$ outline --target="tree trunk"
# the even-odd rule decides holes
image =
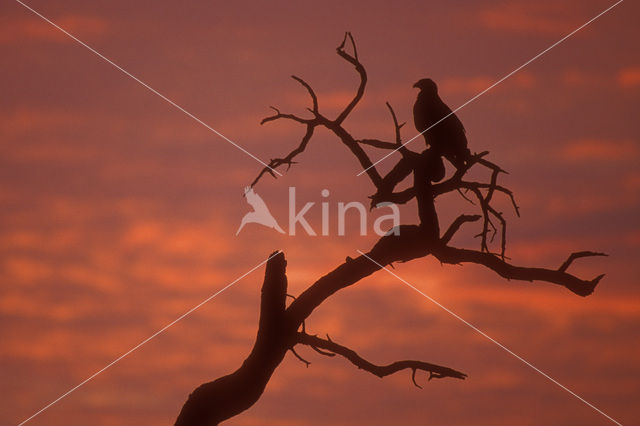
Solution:
[[[287,285],[286,273],[286,263],[284,254],[280,252],[271,258],[267,263],[265,277],[262,288],[259,327],[255,343],[251,353],[237,371],[211,382],[201,385],[190,394],[176,421],[175,426],[215,425],[240,413],[255,404],[262,394],[275,369],[282,361],[287,351],[295,342],[295,333],[286,333],[287,328],[283,326]]]

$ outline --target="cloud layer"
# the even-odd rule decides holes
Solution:
[[[297,294],[348,257],[372,246],[376,236],[288,237],[254,225],[233,236],[247,208],[241,191],[258,173],[260,165],[16,4],[6,3],[0,41],[5,54],[0,105],[0,337],[1,393],[0,424],[18,423],[266,258],[276,248],[287,253],[290,293]],[[509,254],[516,263],[556,267],[573,251],[589,249],[607,252],[611,256],[577,262],[575,274],[587,277],[608,273],[595,294],[583,300],[553,285],[507,282],[477,266],[443,267],[431,258],[399,266],[395,272],[624,424],[639,420],[640,346],[637,342],[640,232],[640,146],[634,113],[638,110],[637,5],[625,4],[461,111],[473,152],[490,151],[490,157],[511,173],[503,179],[515,192],[524,213],[521,219],[509,215]],[[155,2],[153,8],[122,2],[32,3],[33,7],[264,160],[281,155],[294,147],[305,130],[287,123],[258,124],[270,105],[304,114],[310,100],[288,75],[301,75],[317,89],[322,109],[335,112],[349,100],[357,77],[334,53],[345,28],[353,31],[370,79],[365,99],[346,123],[356,136],[391,138],[393,129],[383,102],[391,101],[401,120],[411,123],[412,83],[426,75],[436,79],[446,103],[455,108],[609,5],[603,2],[408,3],[391,8],[386,3],[348,4],[237,3],[223,6]],[[451,366],[469,374],[468,381],[424,381],[424,390],[414,388],[407,373],[379,380],[340,360],[303,352],[312,363],[309,368],[288,356],[257,405],[229,424],[596,424],[607,420],[389,275],[381,272],[332,298],[308,320],[311,332],[328,335],[379,364],[410,357]],[[172,423],[190,390],[236,368],[250,351],[257,324],[261,268],[34,420],[33,424],[139,425]],[[287,187],[296,186],[301,200],[320,202],[320,190],[330,189],[329,203],[366,200],[373,190],[346,149],[326,133],[319,133],[293,168],[278,180],[264,179],[256,189],[282,224],[287,222]],[[443,223],[474,207],[452,197],[437,204]],[[456,245],[477,247],[471,227],[455,238]],[[413,204],[401,210],[405,222],[416,220]],[[409,123],[402,131],[407,139],[415,134]],[[309,217],[319,223],[318,204]],[[390,169],[393,159],[381,163],[381,171]]]

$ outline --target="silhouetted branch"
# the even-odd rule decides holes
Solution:
[[[262,124],[280,119],[289,119],[307,126],[306,133],[298,147],[283,158],[271,160],[269,167],[265,167],[251,184],[253,187],[265,173],[270,173],[275,179],[275,175],[272,170],[284,164],[290,167],[294,157],[304,151],[316,126],[323,126],[334,133],[350,150],[356,157],[363,168],[367,170],[367,175],[377,187],[382,180],[366,153],[346,129],[342,127],[342,123],[355,107],[362,97],[366,86],[367,76],[364,67],[358,60],[355,42],[351,34],[347,32],[342,42],[336,50],[338,55],[353,65],[360,76],[360,83],[353,99],[338,116],[334,121],[321,114],[318,109],[318,99],[312,87],[304,80],[296,76],[291,76],[306,89],[311,97],[313,107],[307,109],[314,114],[314,118],[310,119],[302,118],[292,114],[283,114],[277,108],[272,107],[277,113],[262,120]],[[348,40],[352,46],[353,54],[348,53],[345,49]]]
[[[441,238],[441,242],[445,244],[449,242],[452,237],[463,224],[469,222],[474,222],[480,219],[482,217],[479,215],[460,215],[450,226]]]
[[[313,107],[308,109],[314,114],[314,118],[307,119],[291,114],[284,114],[274,107],[276,114],[263,119],[262,123],[284,118],[306,125],[306,131],[298,147],[282,158],[271,159],[268,167],[263,168],[251,184],[253,187],[266,172],[275,177],[273,169],[286,164],[288,170],[294,162],[294,158],[305,150],[317,126],[322,126],[333,132],[355,156],[377,189],[381,189],[382,179],[365,151],[361,148],[360,144],[383,149],[398,149],[404,156],[411,152],[402,144],[400,131],[404,124],[399,123],[394,110],[387,101],[386,105],[393,119],[395,142],[388,142],[370,138],[357,140],[342,126],[342,122],[352,111],[363,96],[367,81],[366,70],[358,59],[356,45],[351,33],[347,32],[336,50],[338,55],[354,66],[360,77],[360,84],[352,100],[334,121],[322,115],[318,109],[318,98],[311,86],[304,80],[296,76],[291,76],[307,90],[312,100]],[[498,183],[498,174],[507,172],[495,164],[483,158],[489,153],[485,151],[471,156],[465,167],[460,168],[446,181],[433,185],[432,189],[435,197],[456,190],[468,201],[461,190],[469,190],[476,196],[483,219],[481,232],[477,235],[481,238],[480,246],[482,251],[490,253],[489,244],[498,232],[492,218],[499,222],[501,233],[501,249],[499,255],[505,260],[506,244],[506,231],[507,223],[502,213],[492,207],[491,202],[496,191],[505,194],[510,200],[517,215],[519,216],[519,209],[512,191]],[[491,170],[490,182],[470,182],[462,180],[466,173],[477,164]],[[400,204],[406,203],[415,197],[415,189],[412,187],[375,201],[379,203],[385,201]],[[348,53],[345,46],[350,43],[354,53]]]
[[[342,44],[336,49],[337,54],[354,66],[360,77],[360,83],[355,96],[334,121],[336,124],[340,125],[351,112],[353,110],[364,94],[367,81],[367,75],[364,66],[359,62],[358,58],[356,45],[351,33],[346,31]],[[352,55],[346,52],[345,47],[348,38],[353,48],[353,53]]]
[[[290,76],[295,80],[299,82],[302,86],[306,88],[312,100],[313,108],[312,106],[311,112],[312,112],[317,115],[319,114],[318,109],[318,102],[317,97],[314,91],[308,83],[302,79],[294,75]]]
[[[358,139],[357,142],[362,144],[371,146],[382,149],[395,150],[402,152],[406,152],[407,148],[402,145],[400,130],[406,123],[399,124],[395,112],[389,102],[386,102],[385,104],[390,112],[393,122],[394,128],[395,142],[388,142],[376,139]]]
[[[540,268],[521,267],[510,264],[492,254],[480,251],[451,247],[440,241],[435,244],[424,237],[424,230],[416,225],[401,225],[399,235],[389,235],[382,237],[366,255],[349,259],[328,274],[322,277],[301,294],[286,310],[287,317],[296,327],[329,297],[338,291],[354,284],[385,266],[395,262],[406,262],[432,254],[443,263],[453,264],[473,263],[485,266],[507,279],[527,281],[544,281],[562,286],[579,295],[584,296],[591,294],[601,278],[601,276],[591,280],[583,280],[563,271]],[[450,228],[456,229],[461,224],[476,219],[471,217],[455,220]],[[453,235],[448,230],[444,236]],[[376,263],[369,260],[374,259]]]
[[[492,254],[478,251],[457,248],[449,246],[441,246],[434,249],[432,253],[440,262],[452,264],[471,263],[482,265],[491,269],[503,277],[510,280],[532,281],[544,281],[560,285],[565,287],[574,293],[581,296],[587,296],[593,293],[595,288],[604,275],[601,275],[591,280],[582,280],[568,273],[564,270],[559,270],[531,267],[521,267],[510,264]]]
[[[360,368],[382,377],[404,369],[411,369],[414,382],[416,369],[430,372],[430,377],[444,377],[465,378],[464,374],[446,367],[415,361],[400,361],[384,366],[372,364],[342,345],[297,331],[311,313],[329,297],[338,291],[354,284],[385,266],[397,261],[408,261],[432,254],[443,263],[455,264],[474,263],[488,267],[507,279],[530,281],[538,280],[560,285],[583,297],[591,294],[603,275],[589,281],[580,279],[566,272],[569,265],[576,258],[602,254],[589,252],[574,253],[558,270],[515,266],[489,253],[452,247],[444,244],[463,223],[477,220],[479,216],[468,216],[462,215],[452,223],[441,241],[434,242],[424,238],[424,229],[416,225],[400,225],[400,235],[391,234],[381,238],[369,252],[356,258],[349,258],[341,265],[312,284],[285,309],[287,282],[285,272],[286,262],[281,252],[268,261],[262,292],[259,326],[255,345],[250,355],[236,372],[200,386],[190,395],[175,425],[181,426],[207,424],[215,424],[236,415],[250,407],[258,400],[271,376],[289,349],[303,362],[309,363],[292,350],[297,343],[306,344],[323,355],[336,354],[343,356]]]
[[[482,216],[482,229],[477,236],[481,238],[481,250],[490,253],[489,244],[497,234],[497,229],[493,222],[492,218],[500,222],[501,236],[501,249],[500,256],[505,260],[506,244],[506,231],[507,223],[502,213],[492,207],[491,202],[496,191],[505,194],[509,199],[517,216],[521,215],[512,191],[497,183],[499,173],[508,173],[498,166],[484,158],[489,153],[485,151],[478,154],[472,155],[466,166],[458,170],[449,179],[431,186],[435,197],[457,190],[465,200],[477,205]],[[464,176],[477,164],[491,170],[491,177],[489,182],[473,182],[463,180]],[[410,188],[390,194],[377,202],[387,201],[397,204],[404,204],[412,200],[415,196],[415,188]],[[473,203],[461,191],[471,191],[477,199],[477,204]]]
[[[601,256],[607,256],[607,254],[598,252],[584,251],[579,252],[575,252],[570,255],[566,261],[562,264],[558,270],[562,272],[565,272],[574,260],[584,257]]]
[[[336,354],[332,352],[326,351],[323,350],[311,344],[312,345],[309,345],[313,350],[320,354],[324,356],[331,357],[335,357]]]
[[[297,359],[304,363],[307,368],[311,363],[305,359],[297,353],[294,347],[290,348],[290,350],[294,355]]]
[[[293,159],[305,150],[314,133],[314,130],[317,124],[314,122],[309,122],[306,127],[306,131],[302,138],[298,147],[293,150],[283,158],[270,159],[269,167],[264,167],[250,185],[252,188],[266,172],[276,178],[275,174],[273,172],[274,169],[284,164],[287,164],[287,170],[295,163]]]
[[[471,188],[472,193],[476,196],[479,205],[481,209],[483,220],[483,226],[482,231],[474,237],[481,237],[481,250],[484,251],[489,252],[487,241],[487,237],[489,233],[489,226],[493,227],[494,236],[496,229],[491,220],[487,202],[482,194],[479,189],[475,188]]]
[[[519,207],[516,202],[513,192],[507,188],[497,184],[493,185],[479,182],[466,182],[464,181],[460,183],[460,188],[469,189],[473,188],[484,189],[488,189],[492,188],[494,192],[497,191],[502,193],[506,195],[510,200],[515,213],[519,218],[520,216]]]
[[[396,147],[401,151],[407,149],[402,145],[401,134],[401,129],[406,123],[399,124],[395,112],[389,102],[386,102],[385,104],[390,112],[394,125],[395,133],[395,137]]]
[[[443,378],[448,377],[461,379],[465,379],[467,375],[453,369],[420,361],[410,360],[397,361],[383,366],[374,364],[363,358],[351,349],[327,339],[323,339],[317,336],[311,335],[304,333],[298,333],[298,343],[304,344],[314,348],[320,348],[343,357],[350,361],[354,365],[360,369],[364,370],[381,378],[403,370],[409,369],[413,371],[413,381],[415,385],[419,387],[415,381],[415,370],[427,371],[430,374],[429,379],[434,378]]]
[[[200,386],[190,395],[175,425],[184,426],[216,424],[247,409],[259,399],[273,373],[289,350],[301,361],[310,364],[293,349],[298,344],[307,345],[323,356],[342,356],[361,369],[382,377],[404,370],[411,370],[413,383],[420,388],[415,377],[417,371],[427,371],[431,378],[466,378],[465,374],[449,368],[420,361],[404,360],[381,366],[369,362],[354,351],[330,340],[306,334],[305,322],[315,309],[335,293],[396,262],[405,262],[432,255],[443,263],[452,264],[472,263],[485,266],[508,280],[539,281],[560,285],[581,296],[590,295],[604,275],[585,281],[566,271],[577,258],[605,254],[587,251],[573,253],[558,269],[516,266],[506,261],[506,219],[492,205],[495,193],[501,193],[509,198],[517,216],[520,212],[512,191],[498,183],[499,175],[507,172],[485,158],[487,151],[472,155],[445,181],[427,186],[428,192],[420,187],[426,181],[415,176],[430,176],[412,163],[415,186],[399,192],[384,193],[382,200],[402,204],[418,197],[419,215],[425,206],[435,209],[433,203],[435,197],[454,191],[470,201],[464,194],[469,192],[475,196],[480,215],[461,215],[453,221],[442,237],[432,231],[439,226],[429,228],[421,217],[420,225],[400,225],[397,233],[381,237],[368,253],[352,258],[347,256],[345,262],[310,285],[286,308],[287,293],[286,262],[283,253],[274,253],[267,263],[261,298],[259,323],[255,344],[249,356],[235,372]],[[292,76],[311,96],[313,118],[303,118],[293,114],[284,114],[272,107],[276,114],[264,119],[262,124],[284,118],[305,125],[306,131],[298,146],[284,157],[270,160],[269,167],[262,170],[250,186],[255,185],[266,172],[274,175],[271,169],[287,164],[287,170],[307,147],[317,126],[321,126],[332,132],[354,155],[378,190],[383,186],[383,180],[361,145],[385,149],[398,149],[405,159],[425,158],[401,145],[400,125],[392,107],[387,103],[394,125],[395,142],[386,142],[375,139],[357,140],[341,125],[364,95],[367,79],[365,69],[359,61],[354,38],[347,32],[337,51],[338,55],[353,65],[360,76],[360,84],[352,100],[334,121],[319,113],[318,99],[311,86],[299,77]],[[461,226],[482,219],[481,246],[479,251],[447,245]],[[491,172],[488,182],[463,180],[468,171],[477,165]],[[493,220],[498,220],[501,231],[501,256],[490,253],[489,244],[498,231]],[[349,41],[354,52],[348,53],[344,48]]]
[[[268,122],[277,120],[278,119],[287,119],[298,122],[298,123],[309,124],[313,122],[313,119],[307,119],[297,116],[293,114],[288,114],[282,113],[277,107],[269,106],[277,113],[273,115],[265,118],[259,123],[262,125]]]
[[[392,150],[397,148],[397,145],[391,142],[388,142],[375,139],[358,139],[357,142],[361,144],[372,146],[377,148],[386,149]]]

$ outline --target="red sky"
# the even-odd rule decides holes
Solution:
[[[377,236],[360,237],[354,227],[344,236],[290,237],[251,224],[236,237],[239,221],[248,210],[241,189],[253,180],[260,165],[12,0],[1,4],[0,227],[0,424],[16,424],[266,258],[276,248],[286,253],[291,294],[297,294],[348,257],[371,247]],[[640,89],[638,5],[627,1],[458,113],[466,128],[472,152],[490,151],[490,158],[511,173],[502,180],[515,191],[523,214],[518,220],[502,205],[509,220],[508,254],[516,264],[556,267],[574,250],[606,251],[611,256],[578,261],[571,271],[584,278],[607,274],[593,295],[582,299],[555,285],[507,282],[484,268],[443,266],[429,258],[398,266],[395,272],[623,424],[640,424],[639,260],[640,248],[640,137],[636,126]],[[454,108],[612,4],[601,1],[356,2],[214,3],[32,0],[28,4],[262,159],[278,157],[295,147],[304,129],[285,123],[259,124],[271,104],[303,115],[309,99],[288,75],[297,74],[314,86],[326,113],[342,107],[358,83],[354,71],[334,54],[345,30],[352,31],[370,78],[365,98],[345,124],[355,136],[391,139],[393,131],[383,102],[390,100],[402,121],[410,121],[416,80],[431,76],[439,85],[442,98]],[[312,363],[309,369],[289,355],[276,372],[260,402],[228,424],[470,424],[609,424],[602,416],[382,271],[333,297],[311,316],[307,328],[350,346],[375,363],[411,358],[447,365],[469,374],[468,381],[437,380],[415,389],[407,372],[381,380],[338,360],[300,349]],[[172,423],[190,390],[235,369],[250,350],[257,326],[260,269],[33,420],[33,425],[131,425]],[[320,190],[329,189],[332,209],[341,201],[365,201],[374,189],[343,144],[321,131],[288,174],[277,180],[266,178],[256,188],[281,224],[287,224],[287,187],[296,186],[300,202],[321,201]],[[436,205],[444,224],[469,206],[450,196]],[[471,227],[455,238],[455,245],[477,248]],[[412,204],[402,209],[403,223],[415,221]],[[319,206],[309,217],[319,224]],[[403,137],[416,134],[407,124]]]

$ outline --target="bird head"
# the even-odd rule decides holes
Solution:
[[[437,86],[435,82],[431,79],[427,78],[420,80],[413,85],[414,88],[417,88],[423,91],[435,94],[437,94]]]

